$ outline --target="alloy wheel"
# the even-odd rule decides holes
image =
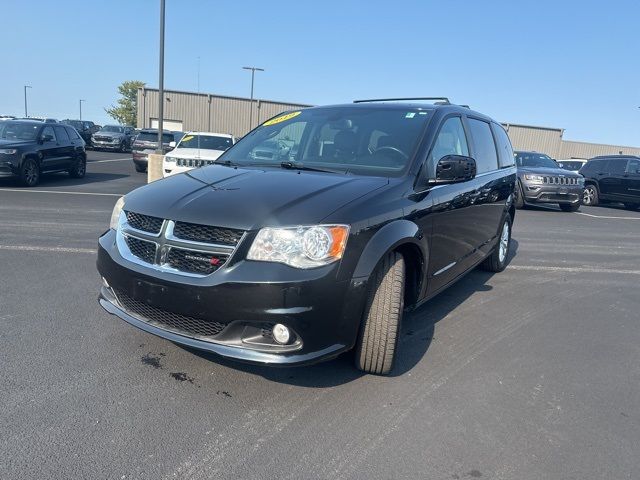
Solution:
[[[586,205],[590,205],[593,203],[594,197],[594,192],[593,187],[589,186],[590,187],[585,188],[583,195],[583,204]]]
[[[502,231],[500,239],[499,248],[499,260],[502,264],[505,260],[508,252],[509,244],[509,223],[505,221]]]

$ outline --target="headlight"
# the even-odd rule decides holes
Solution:
[[[584,186],[585,181],[584,177],[579,177],[577,181],[578,181],[578,185],[583,186]]]
[[[284,263],[293,267],[305,269],[317,267],[329,264],[342,258],[346,245],[350,226],[344,225],[319,225],[317,226],[305,226],[286,228],[264,228],[259,231],[247,255],[248,260]]]
[[[17,153],[17,149],[0,149],[0,154],[13,155]]]
[[[529,181],[529,182],[537,184],[541,184],[544,183],[544,177],[540,175],[535,175],[525,174],[524,176],[525,180]]]
[[[164,158],[167,163],[174,163],[176,162],[176,158],[175,157],[165,156]]]
[[[110,224],[110,229],[117,230],[120,215],[124,207],[125,203],[125,196],[119,198],[115,205],[111,215]]]

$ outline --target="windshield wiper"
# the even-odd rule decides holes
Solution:
[[[299,162],[289,161],[284,161],[280,163],[280,167],[287,169],[292,169],[308,171],[312,171],[330,173],[346,173],[346,171],[337,170],[307,166]]]
[[[231,161],[232,160],[217,160],[213,163],[215,164],[232,167],[236,167],[240,165],[236,163]]]

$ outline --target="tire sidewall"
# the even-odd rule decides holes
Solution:
[[[22,182],[25,186],[30,187],[36,186],[39,182],[41,176],[40,167],[37,161],[30,157],[25,159],[24,158],[21,168],[21,173],[20,177]],[[27,168],[32,164],[35,168],[35,180],[29,183],[25,175]]]

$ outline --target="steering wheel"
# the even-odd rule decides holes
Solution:
[[[389,151],[394,153],[397,155],[401,156],[404,160],[408,160],[408,158],[409,158],[407,154],[401,150],[395,147],[391,146],[383,146],[374,150],[372,153],[374,155],[384,151]]]

